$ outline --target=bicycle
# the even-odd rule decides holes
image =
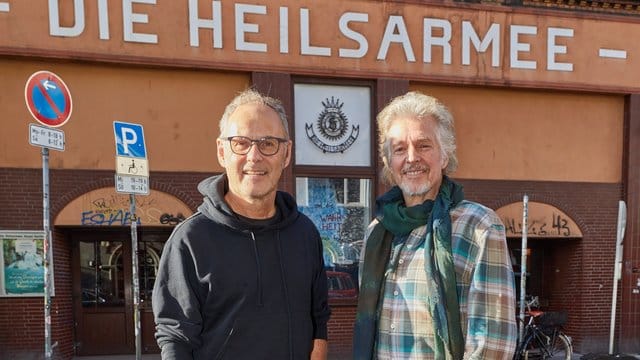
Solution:
[[[561,331],[562,327],[567,321],[567,316],[566,312],[555,312],[532,310],[531,307],[539,307],[539,298],[536,296],[525,302],[527,310],[528,321],[524,328],[523,335],[519,342],[514,356],[514,360],[545,359],[559,359],[570,360],[572,355],[572,349],[571,338],[566,335]]]

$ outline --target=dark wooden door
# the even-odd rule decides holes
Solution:
[[[135,354],[135,345],[131,256],[131,234],[129,228],[114,229],[114,228],[77,231],[72,234],[73,248],[73,287],[76,330],[75,337],[78,355]],[[160,352],[153,337],[155,327],[151,306],[151,294],[163,246],[171,231],[163,229],[154,231],[142,230],[138,235],[138,273],[140,288],[140,310],[142,345],[142,352],[147,353]]]
[[[74,240],[74,294],[76,314],[76,342],[78,355],[124,354],[131,353],[132,344],[129,340],[133,327],[127,326],[129,318],[127,308],[127,304],[131,297],[127,279],[131,279],[131,267],[126,260],[130,255],[130,246],[126,245],[131,241],[126,238],[126,232],[103,232],[97,230],[90,233],[80,233]]]

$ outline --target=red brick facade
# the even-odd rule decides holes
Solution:
[[[485,181],[463,180],[467,198],[496,209],[507,204],[521,201],[524,194],[528,194],[531,201],[548,203],[564,211],[580,226],[583,236],[580,240],[530,240],[547,242],[544,246],[551,246],[553,250],[545,261],[543,272],[543,291],[549,296],[549,309],[565,309],[569,314],[567,332],[574,340],[575,350],[582,353],[605,348],[608,341],[613,269],[614,247],[618,200],[623,197],[622,185],[606,184],[547,182]],[[6,230],[30,230],[42,228],[42,200],[41,169],[0,169],[0,191],[2,195],[0,207],[0,228]],[[5,358],[13,354],[41,354],[44,342],[43,303],[41,298],[0,298],[0,357]],[[56,296],[52,300],[52,343],[58,343],[54,350],[57,357],[68,359],[73,355],[74,334],[71,287],[71,249],[65,238],[64,229],[54,228],[53,245]],[[113,173],[101,171],[67,171],[53,170],[50,175],[52,219],[72,199],[92,189],[113,185]],[[333,312],[329,331],[331,359],[348,358],[351,350],[351,335],[355,313],[355,303],[332,303]],[[210,174],[194,173],[152,173],[151,188],[173,194],[194,209],[201,200],[196,188],[197,183]]]

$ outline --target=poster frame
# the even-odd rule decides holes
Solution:
[[[45,297],[44,280],[44,262],[43,256],[44,242],[45,236],[44,231],[38,230],[0,230],[0,242],[1,246],[0,251],[0,297]],[[42,290],[35,292],[30,291],[22,293],[11,292],[8,290],[6,273],[10,265],[15,267],[20,266],[28,266],[28,261],[25,265],[25,259],[16,260],[8,259],[8,251],[12,249],[14,253],[17,253],[15,240],[20,240],[25,248],[33,248],[39,257],[31,257],[32,265],[42,269],[43,274],[41,280]],[[55,296],[54,275],[53,262],[52,260],[50,266],[51,280],[51,296]],[[53,259],[53,250],[49,249],[51,259]],[[10,241],[14,241],[13,245],[8,245]],[[22,261],[22,265],[17,265],[18,261]],[[32,242],[31,246],[28,242]],[[27,270],[23,268],[21,270]]]

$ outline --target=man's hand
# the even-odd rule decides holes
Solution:
[[[312,350],[310,360],[327,360],[328,346],[327,340],[321,339],[314,339],[313,349]]]

